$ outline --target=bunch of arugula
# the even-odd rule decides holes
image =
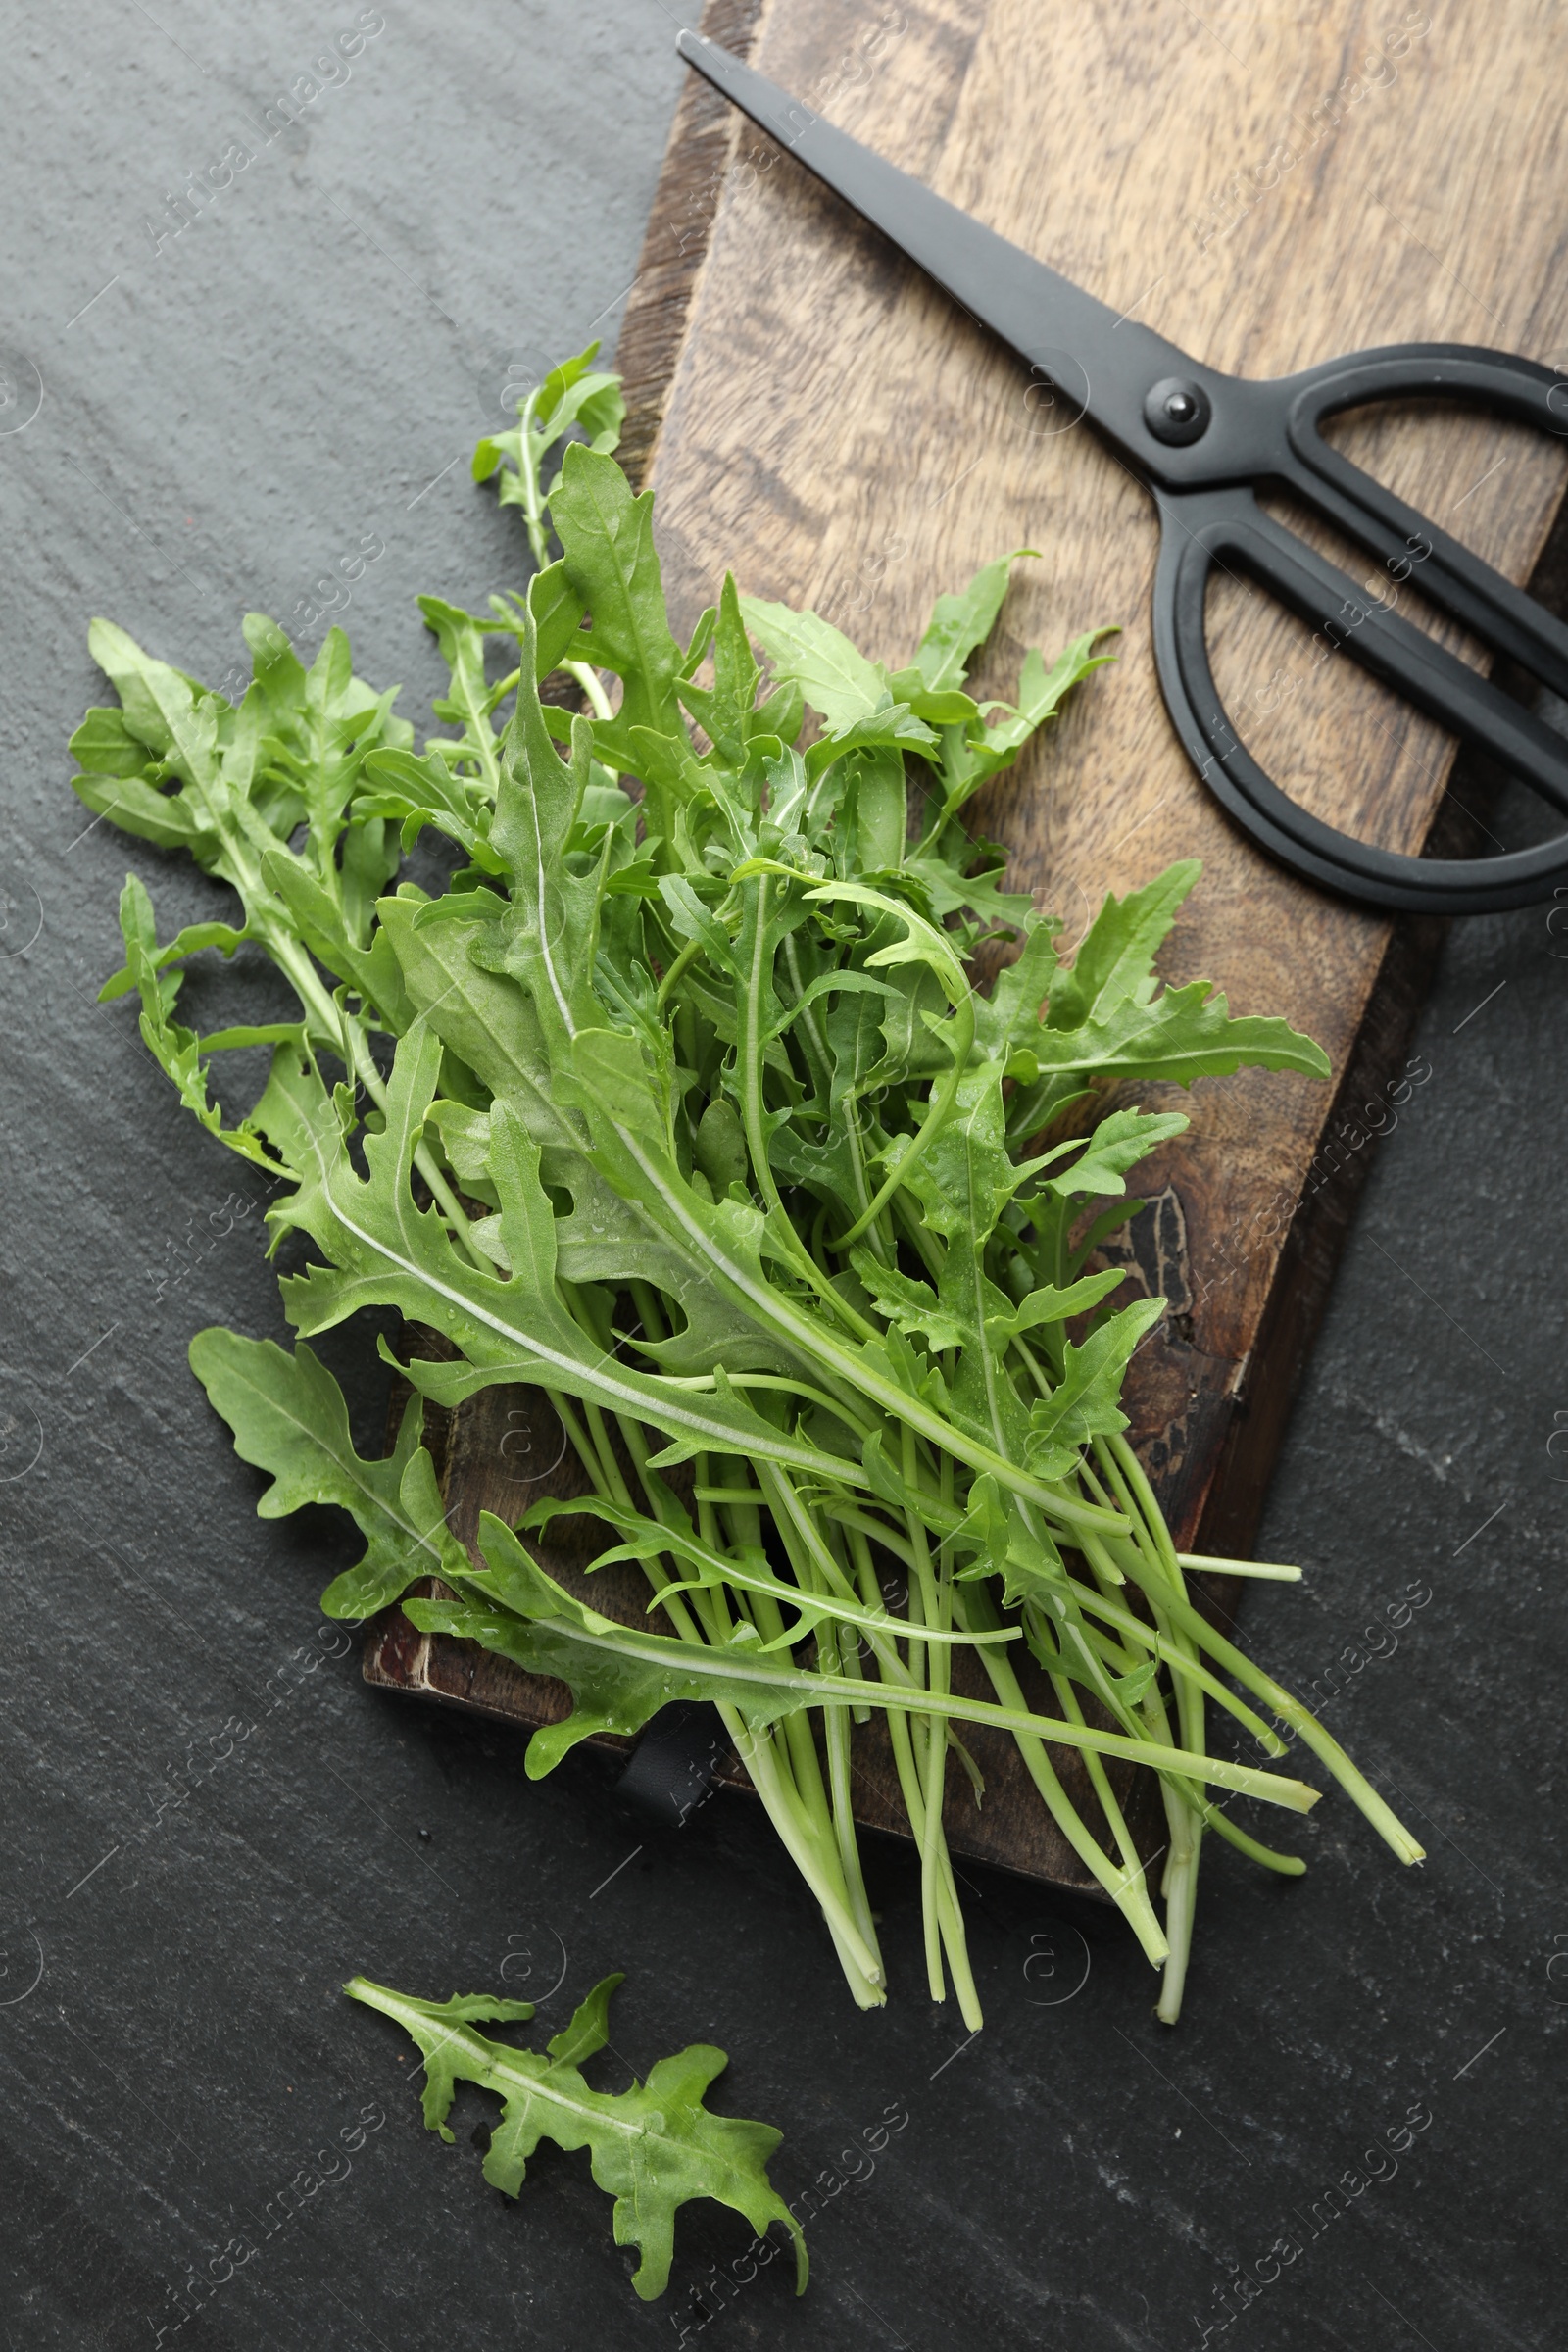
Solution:
[[[203,1124],[275,1179],[272,1234],[307,1236],[312,1262],[281,1282],[297,1350],[209,1330],[191,1358],[243,1457],[273,1474],[264,1513],[325,1499],[353,1511],[368,1548],[324,1596],[329,1614],[363,1619],[434,1574],[440,1592],[405,1604],[416,1625],[470,1639],[569,1686],[575,1708],[529,1744],[535,1776],[595,1731],[634,1732],[670,1698],[710,1698],[823,1914],[857,2001],[881,2002],[885,1980],[851,1811],[855,1729],[882,1713],[920,1861],[929,1988],[981,2022],[942,1809],[966,1722],[1010,1732],[1050,1815],[1164,1974],[1160,2015],[1178,2014],[1205,1827],[1276,1872],[1303,1868],[1235,1825],[1210,1790],[1307,1810],[1312,1788],[1205,1753],[1206,1700],[1283,1754],[1255,1701],[1303,1740],[1405,1861],[1421,1850],[1314,1718],[1206,1621],[1177,1553],[1117,1404],[1127,1363],[1162,1303],[1110,1304],[1120,1274],[1087,1269],[1099,1240],[1128,1211],[1127,1173],[1186,1120],[1123,1105],[1085,1130],[1084,1102],[1108,1087],[1263,1068],[1326,1074],[1322,1052],[1277,1018],[1233,1018],[1205,982],[1162,988],[1152,962],[1199,869],[1190,862],[1102,909],[1068,960],[1057,923],[1001,886],[1004,852],[966,833],[962,810],[1105,658],[1090,630],[1050,665],[1028,654],[1014,705],[974,702],[964,680],[1003,605],[1010,556],[939,602],[909,665],[890,674],[816,615],[722,592],[683,649],[667,623],[650,514],[613,462],[620,392],[588,352],[558,369],[473,466],[522,511],[537,570],[483,616],[421,598],[452,678],[422,752],[333,629],[308,670],[272,620],[247,618],[255,680],[235,707],[98,621],[91,648],[120,694],[73,739],[88,808],[229,884],[241,915],[158,940],[148,892],[132,875],[121,901],[126,961],[103,995],[138,994],[145,1042]],[[506,1523],[484,1519],[478,1563],[451,1537],[421,1429],[421,1397],[452,1407],[489,1383],[531,1383],[550,1397],[587,1475],[589,1503],[539,1505],[522,1529],[588,1507],[646,1572],[667,1633],[618,1624],[562,1589]],[[340,1394],[304,1340],[368,1306],[390,1306],[445,1337],[454,1360],[410,1364],[416,1394],[389,1460],[355,1456]],[[259,946],[294,988],[298,1018],[198,1037],[173,1017],[186,957]],[[1161,1925],[1106,1762],[1154,1770],[1168,1817]],[[228,1125],[208,1092],[215,1054],[269,1047],[270,1075],[248,1115]],[[466,859],[438,896],[395,877],[426,827]],[[1051,1745],[1081,1750],[1100,1819],[1086,1821],[1055,1771]],[[986,992],[972,984],[976,952],[1003,934],[1017,950]],[[1028,1704],[1013,1661],[1021,1644],[1045,1672],[1055,1712]],[[993,1696],[953,1689],[956,1650],[973,1650]],[[564,671],[590,706],[573,715],[539,693]]]

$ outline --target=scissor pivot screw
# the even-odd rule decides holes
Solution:
[[[1178,446],[1192,443],[1202,435],[1211,419],[1211,403],[1201,386],[1190,380],[1171,377],[1158,381],[1145,397],[1144,417],[1149,430],[1163,444]]]

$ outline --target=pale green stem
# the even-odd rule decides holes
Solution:
[[[1423,1849],[1310,1711],[1205,1621],[1194,1607],[1167,1591],[1162,1593],[1151,1576],[1144,1586],[1152,1600],[1166,1610],[1174,1623],[1243,1685],[1263,1699],[1277,1718],[1288,1725],[1319,1757],[1402,1862],[1411,1863],[1424,1859]]]
[[[763,1807],[821,1908],[858,2005],[876,2006],[885,1998],[881,1959],[853,1913],[830,1838],[824,1850],[820,1821],[812,1821],[809,1800],[803,1798],[781,1766],[770,1734],[753,1734],[738,1709],[721,1702],[717,1710],[746,1766]],[[663,1596],[665,1586],[675,1581],[659,1555],[643,1553],[639,1560],[680,1638],[709,1647],[712,1641],[693,1621],[681,1595]],[[590,1421],[597,1423],[590,1473],[599,1492],[630,1508],[630,1499],[599,1413],[589,1406]],[[646,1464],[646,1445],[634,1424],[621,1424],[639,1475]],[[822,1789],[813,1747],[809,1755],[818,1796]],[[721,1594],[700,1594],[722,1613]],[[787,1726],[804,1720],[794,1715]],[[658,1498],[650,1492],[651,1508]]]
[[[864,1885],[853,1812],[852,1728],[849,1710],[842,1705],[823,1707],[823,1722],[831,1793],[831,1827],[851,1906],[868,1945],[875,1948],[875,1934]],[[803,1594],[820,1590],[819,1577],[832,1589],[843,1586],[840,1597],[853,1597],[853,1589],[801,1506],[786,1477],[770,1464],[759,1464],[759,1472],[772,1504],[774,1523]],[[816,1625],[815,1640],[821,1671],[835,1675],[839,1668],[838,1639],[829,1619]],[[816,1767],[815,1748],[811,1742],[812,1767]]]
[[[983,2018],[967,1956],[961,1907],[946,1838],[940,1835],[937,1841],[939,1874],[936,1895],[936,1910],[943,1943],[948,1953],[964,2021],[973,2032],[981,2029]],[[911,1740],[912,1719],[891,1709],[886,1716],[896,1770],[913,1837],[922,1858],[922,1895],[927,1848],[929,1813]],[[881,1604],[881,1595],[867,1544],[858,1531],[852,1531],[850,1541],[860,1594],[869,1607]]]
[[[1021,1730],[1014,1734],[1016,1746],[1050,1813],[1076,1854],[1126,1917],[1148,1958],[1157,1967],[1166,1959],[1167,1940],[1148,1897],[1141,1867],[1135,1876],[1117,1870],[1091,1835],[1062,1787],[1042,1740]],[[1027,1704],[1016,1675],[1005,1653],[988,1648],[979,1652],[1001,1705],[1023,1712]],[[965,1585],[956,1596],[965,1622],[994,1621],[994,1611],[982,1586]]]
[[[834,1873],[824,1871],[819,1847],[799,1811],[800,1799],[778,1768],[770,1740],[751,1734],[736,1709],[719,1708],[758,1793],[782,1839],[821,1906],[854,1995],[861,2007],[879,2006],[885,1998],[885,1977],[879,1955],[868,1945],[847,1906]]]
[[[944,1935],[939,1890],[948,1854],[943,1821],[948,1746],[947,1721],[934,1713],[923,1726],[926,1747],[923,1787],[924,1821],[921,1841],[921,1880],[924,1939],[929,1984],[933,2000],[946,1999],[942,1953],[946,1944],[955,1986],[966,2024],[976,2031],[980,2012],[958,1910],[953,1939]],[[906,1523],[916,1575],[910,1589],[910,1617],[917,1609],[927,1627],[945,1627],[944,1593],[934,1573],[922,1522],[910,1512]],[[948,1657],[940,1644],[911,1644],[911,1665],[917,1648],[930,1652],[923,1664],[929,1687],[938,1697],[948,1697]],[[904,1477],[912,1485],[918,1473],[913,1432],[903,1431]]]
[[[1196,1920],[1197,1894],[1206,1802],[1200,1788],[1183,1781],[1162,1778],[1161,1792],[1170,1837],[1163,1886],[1170,1951],[1165,1965],[1157,2016],[1171,2025],[1179,2019]],[[1133,1557],[1149,1562],[1148,1573],[1168,1585],[1174,1596],[1185,1605],[1186,1585],[1162,1512],[1133,1449],[1122,1440],[1097,1443],[1095,1449],[1133,1524]],[[1204,1693],[1189,1667],[1194,1663],[1191,1639],[1173,1630],[1154,1591],[1147,1592],[1169,1659],[1182,1746],[1197,1754],[1206,1747]],[[1167,1720],[1155,1694],[1159,1724]]]

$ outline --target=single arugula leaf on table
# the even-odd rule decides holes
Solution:
[[[725,2051],[700,2043],[656,2063],[646,2081],[616,2094],[595,2090],[583,2076],[582,2066],[607,2045],[609,2000],[624,1980],[616,1973],[601,1981],[541,2053],[483,2035],[477,2026],[525,2022],[535,2014],[531,2003],[474,1994],[428,2002],[356,1976],[343,1986],[349,1996],[402,2024],[424,2055],[424,2123],[450,2144],[455,2137],[447,2122],[460,2080],[496,2093],[504,2103],[482,2166],[485,2180],[516,2199],[529,2162],[546,2138],[567,2151],[589,2150],[594,2181],[613,2198],[613,2242],[637,2248],[641,2258],[631,2283],[644,2301],[662,2295],[668,2283],[677,2211],[694,2198],[709,2197],[743,2215],[760,2238],[776,2222],[787,2228],[795,2247],[797,2293],[804,2292],[809,2273],[804,2230],[768,2179],[767,2166],[783,2135],[769,2125],[713,2114],[705,2104],[706,2094],[729,2062]]]

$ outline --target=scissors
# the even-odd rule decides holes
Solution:
[[[1162,695],[1179,739],[1201,779],[1256,845],[1299,875],[1361,904],[1388,909],[1471,914],[1537,903],[1568,885],[1568,834],[1486,858],[1421,858],[1359,842],[1300,808],[1263,771],[1224,715],[1205,643],[1205,591],[1216,566],[1248,574],[1314,629],[1326,650],[1343,651],[1467,746],[1478,747],[1568,817],[1568,740],[1353,581],[1257,505],[1260,485],[1291,491],[1380,562],[1394,581],[1409,579],[1491,649],[1558,696],[1568,698],[1568,630],[1540,604],[1326,443],[1319,428],[1334,414],[1374,401],[1427,396],[1469,403],[1561,435],[1568,433],[1568,377],[1524,357],[1450,343],[1405,343],[1349,355],[1278,380],[1246,379],[1203,366],[995,233],[817,116],[715,43],[683,30],[680,55],[1019,356],[1065,402],[1069,423],[1085,417],[1154,498],[1162,532],[1152,594],[1152,640]]]

